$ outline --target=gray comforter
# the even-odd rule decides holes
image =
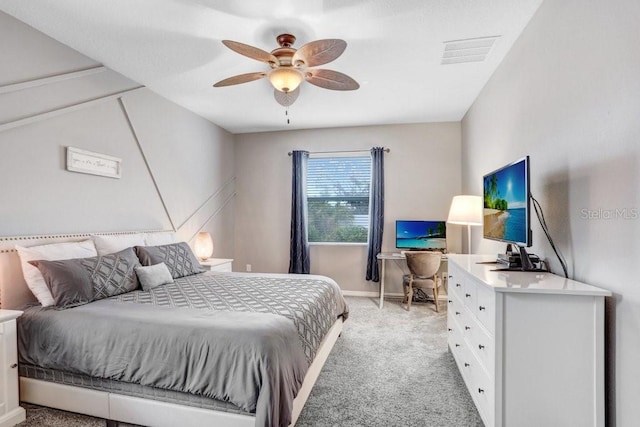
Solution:
[[[321,339],[338,316],[346,316],[347,308],[335,283],[311,276],[298,277],[262,276],[258,281],[247,275],[214,275],[205,273],[177,280],[175,284],[159,287],[148,292],[137,291],[67,310],[59,310],[34,307],[27,309],[18,322],[18,342],[20,362],[58,370],[197,394],[230,402],[256,415],[256,426],[287,426],[291,421],[292,404]],[[292,309],[285,309],[290,298]],[[300,291],[305,284],[309,292]]]

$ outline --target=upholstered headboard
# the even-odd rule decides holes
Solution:
[[[87,239],[94,235],[129,235],[133,234],[158,235],[162,235],[166,233],[173,233],[173,231],[163,231],[154,230],[150,231],[109,232],[97,233],[63,234],[55,235],[24,236],[10,237],[0,237],[0,306],[4,309],[17,309],[29,303],[37,301],[29,289],[24,279],[18,254],[14,247],[15,245],[26,246],[40,245],[54,243],[78,241]]]

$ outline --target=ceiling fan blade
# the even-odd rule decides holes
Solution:
[[[300,91],[300,86],[294,90],[289,92],[282,92],[274,88],[274,97],[279,104],[283,106],[287,107],[293,104],[297,99],[299,95]]]
[[[260,79],[266,76],[266,73],[262,72],[254,72],[250,73],[238,75],[222,80],[218,82],[213,85],[215,87],[221,87],[239,84],[245,83]]]
[[[222,40],[222,43],[230,49],[240,54],[253,59],[271,64],[279,65],[278,59],[272,54],[261,49],[248,45],[242,43],[229,40]]]
[[[302,62],[308,67],[312,67],[328,63],[339,57],[344,51],[347,45],[345,41],[340,39],[324,39],[311,42],[304,45],[297,50],[292,59],[292,64],[296,65]]]
[[[312,84],[326,89],[335,90],[340,90],[344,91],[349,90],[356,90],[361,86],[353,79],[345,74],[336,71],[325,69],[316,69],[314,70],[308,70],[306,74],[306,81]]]

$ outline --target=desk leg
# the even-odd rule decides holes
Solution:
[[[381,267],[380,288],[379,305],[379,309],[383,309],[384,295],[384,291],[385,271],[386,261],[385,259],[381,259]]]

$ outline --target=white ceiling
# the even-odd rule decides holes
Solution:
[[[296,129],[461,120],[489,78],[536,11],[542,0],[235,0],[55,0],[0,0],[0,9],[222,127],[234,133]],[[287,126],[284,109],[273,99],[273,90],[266,79],[230,87],[212,88],[213,83],[233,75],[269,69],[267,65],[240,55],[226,48],[220,41],[227,38],[269,51],[277,47],[275,36],[288,31],[297,37],[295,48],[315,39],[338,38],[347,41],[347,49],[336,61],[320,67],[343,72],[361,83],[360,90],[343,92],[327,90],[303,82],[299,98],[288,111],[292,123]],[[500,35],[484,62],[440,65],[445,41]]]

